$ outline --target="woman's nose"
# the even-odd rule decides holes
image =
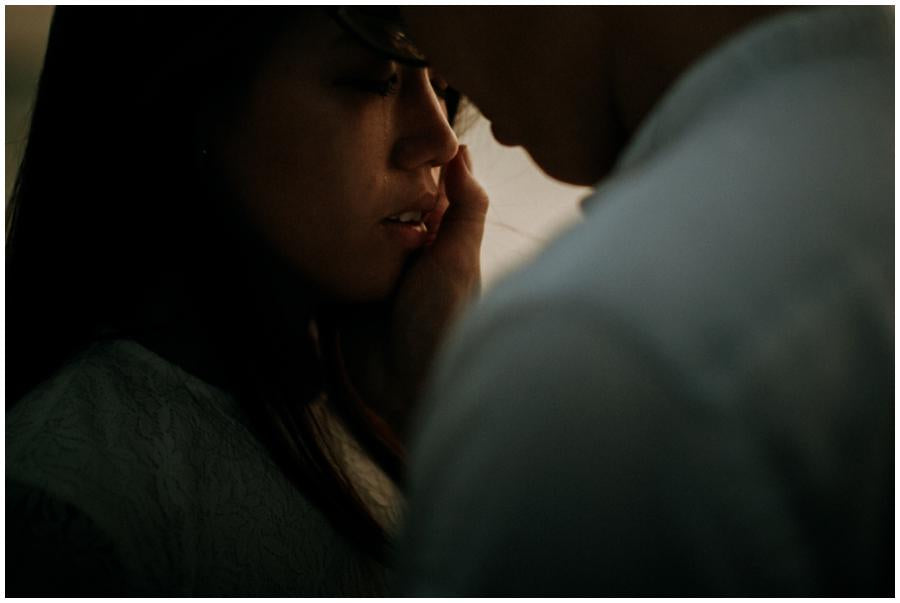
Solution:
[[[401,93],[404,98],[400,104],[403,109],[399,119],[401,134],[393,148],[393,160],[400,169],[413,170],[424,166],[435,167],[448,163],[457,153],[459,142],[447,118],[445,106],[432,87],[425,71],[417,71],[414,85],[407,86]]]

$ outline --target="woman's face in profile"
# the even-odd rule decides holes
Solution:
[[[446,85],[427,70],[408,68],[382,58],[364,48],[321,11],[313,11],[300,27],[290,28],[277,39],[258,70],[244,113],[236,118],[225,143],[225,173],[251,219],[270,244],[326,294],[347,301],[373,300],[386,296],[395,285],[410,254],[427,243],[440,218],[440,211],[427,215],[439,204],[439,168],[455,156],[459,144],[448,122],[440,90]]]

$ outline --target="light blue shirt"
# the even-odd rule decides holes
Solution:
[[[532,264],[494,290],[465,319],[441,358],[420,418],[413,454],[410,509],[401,554],[404,592],[414,595],[625,595],[882,594],[893,593],[894,10],[881,7],[793,11],[760,22],[726,41],[683,74],[646,119],[613,173],[586,203],[586,218]]]

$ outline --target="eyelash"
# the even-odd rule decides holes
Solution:
[[[398,74],[395,73],[385,79],[367,80],[369,79],[353,79],[346,82],[364,91],[373,93],[385,97],[393,95],[398,92],[400,83]],[[430,83],[437,97],[445,101],[448,95],[449,87],[438,80],[430,80]]]
[[[352,84],[364,91],[374,93],[379,95],[385,97],[395,94],[398,90],[399,86],[399,75],[393,74],[385,79],[370,80],[362,79],[352,81]]]

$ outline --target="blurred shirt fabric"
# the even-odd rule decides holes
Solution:
[[[502,283],[468,316],[443,355],[424,408],[413,453],[411,507],[401,552],[402,592],[413,595],[791,595],[890,595],[893,591],[894,26],[892,8],[825,8],[787,12],[749,27],[701,59],[676,82],[643,124],[615,171],[586,204],[586,220],[552,245],[534,264]]]

